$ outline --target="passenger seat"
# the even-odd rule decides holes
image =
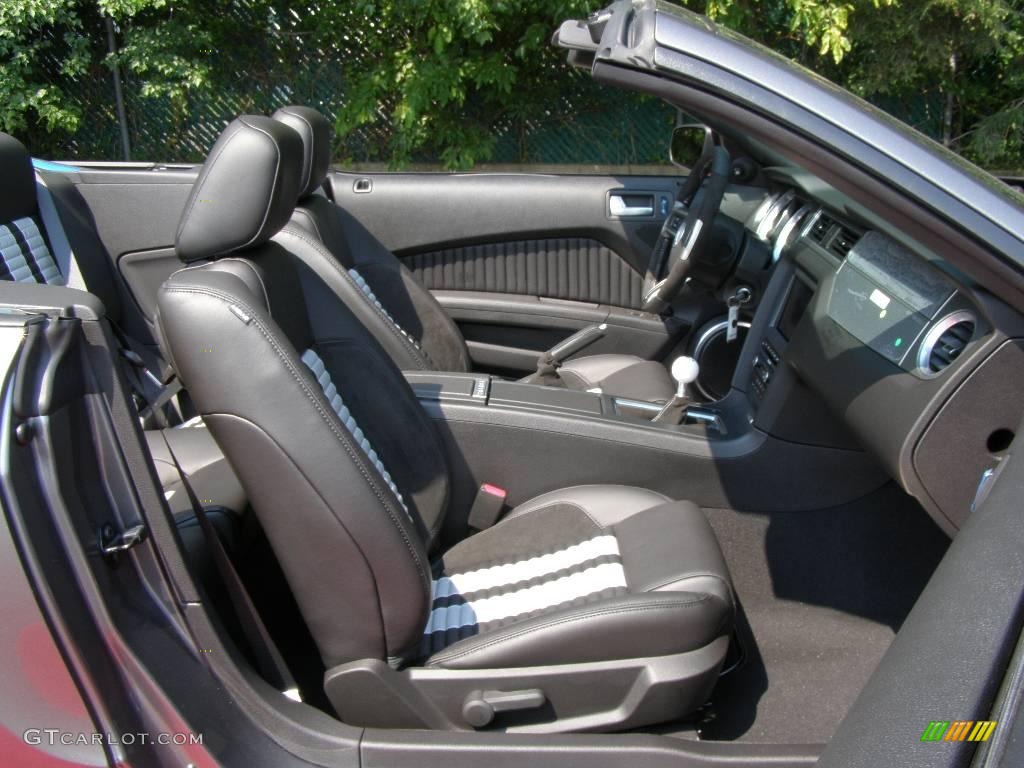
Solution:
[[[151,393],[158,390],[170,369],[151,348],[124,333],[128,311],[119,289],[119,281],[110,258],[99,237],[90,210],[74,184],[61,173],[37,173],[25,147],[13,137],[0,132],[0,279],[21,282],[53,284],[86,290],[103,301],[107,318],[146,366],[138,372],[141,385],[152,382]],[[162,431],[154,428],[145,433],[165,495],[178,523],[185,528],[194,526],[192,510],[162,438],[167,437],[197,493],[211,507],[241,515],[247,504],[241,485],[201,420],[195,419]]]
[[[322,191],[329,168],[331,140],[330,124],[317,110],[298,105],[278,109],[272,117],[295,129],[303,140],[299,198],[293,221],[320,241],[347,272],[339,293],[402,370],[471,371],[471,365],[464,337],[433,295],[418,282],[409,270],[389,251],[367,233],[350,214],[325,197]],[[607,394],[643,401],[664,403],[672,398],[677,388],[663,364],[626,354],[601,354],[571,358],[558,368],[559,380],[568,388],[584,390],[599,389]]]
[[[447,729],[491,728],[540,732],[625,729],[684,716],[706,702],[728,649],[734,611],[731,581],[716,540],[700,508],[641,488],[602,486],[565,487],[520,505],[496,525],[441,552],[437,534],[449,510],[449,469],[441,437],[397,367],[337,293],[338,271],[321,245],[289,222],[301,185],[302,141],[292,128],[264,116],[241,116],[224,129],[195,183],[190,200],[213,199],[214,205],[186,206],[175,247],[181,260],[196,264],[173,275],[159,292],[159,337],[200,412],[237,471],[326,664],[325,690],[342,720],[355,725]]]

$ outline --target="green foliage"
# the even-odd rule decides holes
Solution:
[[[90,64],[89,43],[84,34],[82,18],[76,3],[71,0],[5,0],[0,5],[0,126],[5,130],[25,130],[30,123],[42,125],[49,131],[57,130],[72,131],[76,129],[81,115],[80,110],[67,92],[64,83],[85,72]],[[55,61],[62,82],[56,82],[39,66],[39,62],[48,59]],[[43,31],[56,28],[62,31],[57,35],[45,35]]]
[[[336,159],[385,162],[394,167],[425,161],[462,169],[499,157],[528,161],[538,156],[534,137],[564,135],[582,141],[579,117],[603,126],[625,121],[640,108],[659,126],[668,113],[650,111],[631,96],[606,93],[566,66],[561,52],[550,46],[550,35],[562,19],[585,15],[603,0],[62,0],[1,0],[0,5],[0,129],[16,132],[41,154],[61,155],[76,144],[76,132],[105,137],[107,150],[91,144],[92,153],[113,155],[117,132],[109,72],[116,63],[123,75],[132,133],[160,159],[198,159],[198,148],[217,126],[197,121],[197,111],[223,120],[244,109],[265,111],[287,101],[311,102],[336,117]],[[681,0],[684,4],[789,56],[882,106],[979,163],[1004,169],[1024,169],[1024,17],[1021,0]],[[108,55],[104,16],[114,19],[119,53]],[[624,146],[638,140],[634,125],[621,128]]]
[[[1007,170],[1024,170],[1024,104],[1024,13],[1020,0],[774,0],[751,3],[746,0],[687,0],[687,5],[795,59],[888,110],[978,163]]]
[[[342,62],[349,95],[337,118],[337,129],[343,136],[360,127],[384,123],[390,127],[378,156],[397,167],[419,157],[436,157],[449,168],[467,168],[491,158],[495,144],[494,123],[528,119],[557,104],[571,78],[566,77],[562,56],[549,45],[550,36],[561,20],[585,13],[593,3],[586,0],[417,0],[358,0],[351,5],[351,25],[359,47],[375,65],[367,68],[364,62]]]

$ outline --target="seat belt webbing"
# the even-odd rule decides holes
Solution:
[[[229,557],[214,527],[207,516],[165,435],[163,435],[168,454],[180,478],[197,521],[211,551],[212,556],[237,618],[263,677],[290,698],[299,700],[298,686],[281,654],[269,633]]]

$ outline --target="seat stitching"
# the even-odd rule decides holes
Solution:
[[[312,178],[315,153],[315,132],[311,123],[303,116],[296,112],[290,111],[288,107],[284,107],[281,111],[305,123],[310,132],[309,153],[309,164],[308,171],[302,185],[301,189],[305,190]]]
[[[696,578],[712,578],[721,582],[728,588],[731,595],[732,589],[728,581],[718,574],[710,572],[697,572],[683,576],[673,577],[646,588],[644,591],[649,592],[658,590],[670,584]]]
[[[544,505],[521,512],[517,514],[513,512],[507,519],[520,519],[530,514],[562,505],[571,507],[577,509],[585,515],[597,526],[599,530],[609,530],[603,526],[582,506],[572,501],[555,500]]]
[[[257,240],[262,234],[266,226],[269,214],[273,206],[274,196],[280,180],[281,160],[281,153],[277,140],[264,130],[254,125],[247,123],[241,116],[239,120],[242,124],[264,135],[269,139],[274,149],[276,156],[276,162],[272,187],[260,226],[257,231],[250,240],[240,247],[242,248],[247,247]]]
[[[410,340],[402,336],[387,317],[375,306],[355,283],[351,276],[341,266],[333,255],[322,244],[310,240],[295,230],[285,226],[280,232],[294,237],[316,249],[327,258],[328,262],[344,280],[354,288],[354,292],[366,306],[382,320],[385,328],[408,349],[412,351],[416,363],[421,369],[430,370],[425,358]]]
[[[176,239],[179,238],[186,222],[190,217],[197,203],[201,196],[201,192],[208,182],[209,176],[207,175],[202,180],[201,185],[194,189],[192,199],[187,214],[183,215],[180,221],[176,234]],[[218,151],[216,156],[208,159],[207,163],[212,166],[235,138],[240,135],[240,131],[236,130]]]
[[[537,626],[506,635],[480,644],[473,648],[453,654],[435,657],[430,663],[431,666],[442,663],[456,660],[479,652],[489,647],[543,630],[576,621],[582,621],[608,615],[619,615],[629,613],[652,611],[678,607],[685,608],[693,607],[709,600],[708,596],[702,596],[694,600],[658,603],[598,610],[546,622]]]
[[[270,343],[288,370],[312,403],[323,420],[345,449],[396,528],[412,557],[427,589],[430,583],[428,573],[400,522],[378,486],[346,436],[338,429],[322,407],[316,396],[306,384],[298,370],[292,366],[285,353],[271,333],[258,318],[257,311],[235,297],[201,286],[186,286],[171,286],[165,289],[169,293],[189,293],[214,297],[226,302],[239,305],[249,313],[253,323]]]
[[[294,214],[302,214],[308,221],[310,225],[315,232],[315,234],[322,242],[324,238],[319,226],[314,215],[306,208],[300,205],[296,207]]]
[[[248,267],[256,278],[260,285],[263,293],[263,297],[266,304],[268,315],[272,316],[268,292],[262,277],[251,262],[245,259],[234,257],[226,257],[218,260],[221,261],[233,261],[244,265]]]

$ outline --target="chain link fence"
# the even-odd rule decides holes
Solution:
[[[676,111],[659,100],[617,97],[579,112],[568,101],[555,110],[516,121],[508,120],[491,126],[496,141],[489,163],[501,165],[521,164],[598,165],[661,165],[666,161],[668,136],[676,120]],[[171,162],[200,162],[222,129],[233,118],[245,112],[269,114],[283,105],[303,104],[317,108],[332,121],[344,98],[344,81],[328,72],[320,72],[318,76],[270,83],[238,80],[236,86],[222,88],[213,94],[190,99],[186,110],[176,109],[167,98],[140,95],[142,83],[125,76],[122,81],[132,160]],[[110,71],[98,77],[82,78],[72,96],[83,116],[78,130],[64,144],[64,159],[122,159],[121,140]],[[359,166],[379,161],[390,131],[383,117],[339,141],[339,153]],[[415,165],[437,165],[439,159],[422,154],[415,157]]]

